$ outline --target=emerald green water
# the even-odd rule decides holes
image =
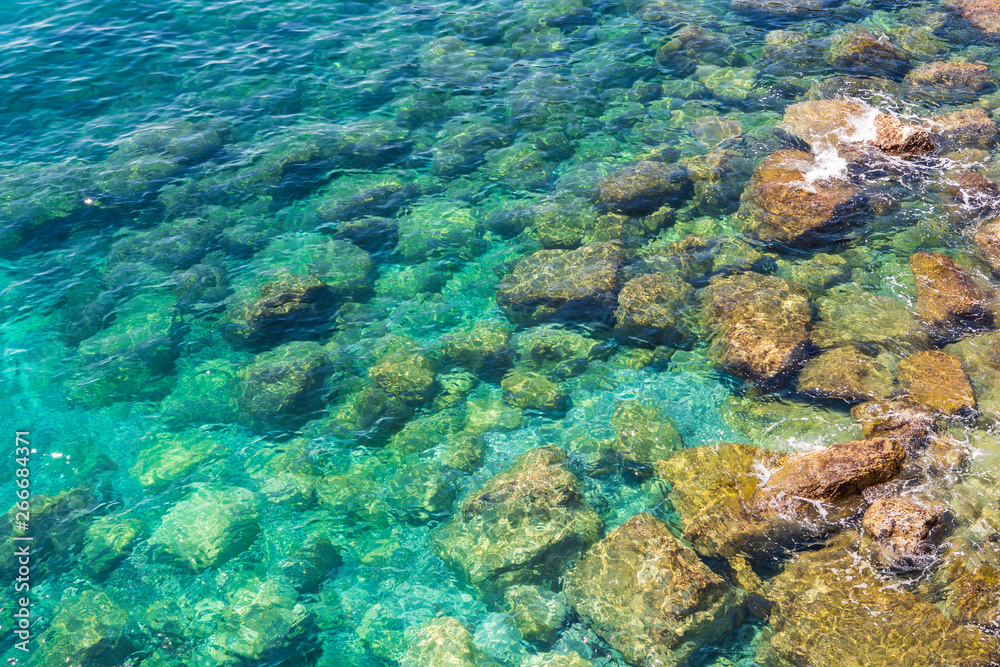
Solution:
[[[0,438],[29,431],[36,553],[31,567],[31,653],[15,649],[11,563],[4,563],[0,651],[10,665],[399,665],[419,627],[439,615],[455,616],[474,636],[481,664],[519,665],[535,652],[573,653],[595,665],[628,665],[596,630],[572,612],[550,641],[528,642],[500,616],[506,610],[432,550],[432,532],[458,511],[464,498],[534,447],[558,445],[608,532],[643,510],[683,530],[651,465],[610,455],[616,407],[632,399],[661,410],[688,448],[738,441],[778,451],[805,451],[862,437],[844,402],[814,400],[788,386],[762,393],[721,369],[698,322],[709,277],[749,270],[806,283],[812,302],[847,286],[915,305],[909,257],[916,250],[943,251],[971,266],[996,290],[967,232],[956,231],[939,195],[959,165],[997,181],[996,149],[950,153],[905,176],[869,174],[861,179],[888,202],[864,226],[829,247],[790,250],[748,240],[736,218],[744,181],[765,156],[788,145],[775,129],[788,105],[819,96],[832,77],[861,75],[868,83],[838,84],[856,97],[912,120],[960,108],[1000,106],[995,87],[965,99],[908,95],[899,72],[832,64],[822,57],[832,37],[854,24],[883,32],[915,64],[939,60],[981,61],[1000,72],[1000,49],[960,28],[939,2],[886,3],[849,0],[793,17],[739,13],[719,1],[492,0],[485,2],[189,1],[3,3],[0,120]],[[563,250],[617,237],[629,251],[623,278],[677,268],[660,262],[663,250],[693,234],[713,241],[691,278],[691,337],[660,348],[619,338],[596,315],[518,325],[497,304],[497,288],[520,260],[545,247]],[[677,163],[720,149],[735,149],[751,169],[721,178],[733,185],[679,202],[664,220],[648,215],[634,232],[596,228],[592,188],[620,168],[645,158]],[[226,555],[186,566],[161,523],[178,504],[194,517],[217,511],[224,500],[256,527],[225,540]],[[327,285],[319,307],[248,334],[239,320],[264,285],[289,274]],[[513,334],[495,368],[472,369],[442,358],[443,340],[476,327]],[[735,630],[697,650],[693,665],[753,665],[765,621],[748,613]],[[504,396],[500,381],[513,371],[545,374],[566,396],[563,410],[520,409]],[[277,365],[298,373],[319,357],[320,379],[279,407],[261,404]],[[426,358],[433,385],[399,399],[373,391],[380,363],[407,375]],[[971,476],[992,493],[993,426],[984,420],[951,430],[983,449]],[[312,583],[290,553],[319,534],[327,541]],[[0,500],[13,505],[16,488],[13,445],[0,466]],[[828,277],[815,253],[847,258]],[[185,505],[199,488],[214,493],[201,508]],[[562,351],[530,352],[546,334]],[[676,38],[693,28],[705,33],[685,45]],[[110,556],[99,547],[116,534],[121,541]],[[64,508],[45,516],[46,496]],[[719,129],[723,119],[740,123],[737,132]]]

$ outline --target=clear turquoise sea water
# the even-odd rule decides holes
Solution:
[[[457,511],[464,497],[535,446],[561,446],[607,532],[644,510],[681,529],[650,467],[604,456],[616,434],[611,420],[620,402],[636,399],[670,417],[687,449],[727,441],[797,452],[861,437],[844,403],[814,401],[790,387],[763,395],[718,369],[702,332],[672,347],[633,346],[586,317],[529,327],[509,322],[495,300],[499,283],[522,258],[544,247],[569,248],[621,234],[622,219],[599,221],[590,198],[594,184],[640,158],[679,163],[731,146],[752,166],[785,144],[776,130],[786,107],[833,85],[908,119],[976,105],[990,111],[1000,104],[995,85],[965,99],[909,95],[885,60],[835,64],[826,57],[832,40],[856,24],[881,33],[904,52],[909,66],[940,60],[980,61],[1000,72],[1000,49],[957,28],[941,3],[846,0],[793,16],[738,13],[724,0],[275,1],[0,2],[0,397],[0,437],[11,444],[0,459],[0,506],[15,502],[14,433],[27,430],[38,552],[31,568],[31,654],[16,650],[11,625],[17,595],[1,580],[0,652],[9,665],[399,665],[418,627],[440,614],[456,617],[473,633],[480,656],[513,667],[535,652],[575,652],[595,665],[626,665],[599,634],[572,614],[549,642],[525,642],[502,616],[504,606],[470,585],[431,550],[431,532]],[[990,148],[942,157],[919,176],[870,178],[883,203],[865,229],[827,251],[847,264],[808,263],[817,252],[768,248],[744,238],[735,216],[747,172],[723,175],[736,186],[687,199],[627,238],[634,275],[659,269],[657,253],[694,233],[713,242],[692,285],[702,291],[710,274],[748,268],[807,283],[814,303],[837,284],[914,304],[908,257],[914,250],[937,250],[973,261],[970,236],[953,230],[940,194],[956,164],[974,165],[994,181],[1000,173]],[[286,319],[247,338],[241,319],[264,283],[290,273],[333,286],[316,308],[331,320]],[[473,372],[438,361],[442,337],[476,327],[515,334],[496,372]],[[224,534],[223,553],[192,558],[161,523],[177,506],[173,521],[204,521],[213,511],[257,527]],[[547,374],[567,397],[563,411],[523,410],[504,402],[500,379],[511,370]],[[741,627],[697,652],[692,665],[753,665],[763,621],[749,614]],[[371,397],[379,363],[420,377],[418,357],[428,361],[435,384],[421,398]],[[276,407],[264,362],[288,354],[293,374],[321,356],[322,377]],[[296,548],[319,534],[336,558],[316,556],[322,579],[303,585]],[[445,465],[461,436],[471,436],[471,464]],[[993,460],[987,443],[974,477],[992,480]],[[988,427],[957,427],[959,437],[992,442]],[[210,489],[203,507],[189,504],[196,489]],[[285,346],[298,338],[312,346],[293,353]]]

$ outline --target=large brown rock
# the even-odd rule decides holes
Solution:
[[[649,215],[667,204],[677,206],[690,197],[692,192],[692,185],[684,169],[664,163],[649,161],[642,161],[629,166],[613,174],[596,186],[593,196],[597,205],[602,208],[617,213],[633,216]]]
[[[902,569],[924,566],[928,564],[941,537],[943,526],[943,513],[941,507],[927,507],[897,496],[879,498],[866,511],[862,520],[863,530],[872,539],[875,553],[880,562],[887,566]]]
[[[697,555],[672,535],[666,524],[645,513],[634,516],[590,549],[564,579],[563,589],[568,601],[584,619],[631,663],[644,667],[674,667],[685,664],[703,644],[721,639],[739,622],[744,594],[740,589],[732,588],[698,559]]]
[[[654,273],[637,277],[626,283],[619,294],[616,315],[616,336],[627,342],[636,342],[654,345],[677,344],[692,336],[693,318],[694,289],[684,280],[676,275],[661,273]]]
[[[934,431],[934,417],[923,408],[903,401],[871,401],[854,406],[851,411],[852,418],[860,425],[866,438],[884,437],[896,440],[908,454],[915,455],[927,445]]]
[[[897,379],[900,392],[910,401],[935,412],[953,416],[967,415],[975,409],[976,402],[970,382],[959,358],[941,351],[923,351],[902,359],[897,369]]]
[[[873,144],[887,155],[902,157],[911,157],[933,153],[935,148],[929,133],[925,128],[915,125],[904,124],[897,118],[889,114],[879,113],[874,120],[876,135]]]
[[[512,466],[487,482],[467,497],[456,514],[432,534],[432,548],[446,562],[463,572],[470,583],[490,593],[500,594],[505,587],[515,584],[549,584],[555,581],[574,554],[596,540],[602,521],[584,499],[581,482],[566,468],[567,452],[555,447],[544,447],[530,451],[518,458]]]
[[[796,388],[799,392],[822,398],[843,400],[851,403],[889,397],[892,391],[892,375],[888,368],[876,358],[863,354],[853,347],[848,346],[828,350],[806,363],[799,375]]]
[[[946,337],[973,328],[991,327],[993,320],[992,314],[988,309],[987,299],[969,273],[949,257],[940,253],[918,252],[911,255],[910,262],[915,279],[917,294],[917,310],[919,316],[937,329],[940,334]]]
[[[832,100],[816,100],[800,102],[787,107],[779,130],[806,144],[814,151],[827,147],[838,147],[843,143],[856,142],[877,112],[872,107],[858,102],[840,99]]]
[[[502,279],[497,292],[497,304],[513,322],[542,321],[552,319],[567,319],[581,323],[585,322],[608,323],[617,304],[617,296],[620,286],[619,270],[625,258],[624,250],[615,242],[588,245],[574,250],[541,250],[522,260],[511,274]]]
[[[753,273],[746,273],[725,277],[714,277],[705,292],[707,325],[713,339],[715,356],[725,370],[748,381],[765,385],[775,383],[797,370],[805,358],[809,344],[809,333],[811,314],[807,291],[800,285],[779,278]]]
[[[769,155],[757,169],[744,191],[739,214],[744,223],[744,231],[762,242],[801,246],[811,246],[832,240],[842,235],[850,225],[860,222],[867,205],[859,187],[849,182],[833,178],[813,178],[812,174],[816,167],[814,159],[809,153],[795,150],[782,150]]]
[[[756,507],[776,510],[792,514],[803,513],[815,508],[815,502],[837,502],[858,495],[866,488],[889,480],[898,473],[906,455],[898,441],[887,438],[875,438],[836,444],[824,449],[790,457],[784,465],[772,474],[765,485],[757,490],[752,502]]]
[[[835,544],[823,549],[800,553],[772,582],[769,597],[775,604],[756,657],[762,667],[898,667],[902,666],[941,667],[987,667],[993,664],[998,640],[977,629],[955,625],[935,606],[902,589],[896,580],[883,581],[874,574],[869,565],[842,544]]]

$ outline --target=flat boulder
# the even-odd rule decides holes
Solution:
[[[938,608],[901,588],[896,580],[882,580],[872,572],[870,566],[842,544],[835,544],[823,549],[799,553],[772,581],[769,598],[774,604],[755,659],[764,667],[786,667],[793,665],[815,667],[842,667],[846,665],[872,667],[895,667],[901,665],[919,665],[923,667],[985,667],[996,664],[993,660],[998,640],[978,629],[955,624]]]
[[[705,291],[705,313],[707,326],[712,336],[714,355],[725,370],[745,380],[766,385],[776,383],[797,370],[805,360],[810,340],[811,309],[806,289],[800,285],[779,278],[752,273],[714,277]]]
[[[675,275],[664,273],[650,273],[630,280],[621,290],[618,299],[615,334],[621,341],[651,345],[676,345],[691,337],[693,325],[693,308],[695,292],[689,283]]]
[[[582,322],[610,323],[614,311],[617,305],[617,295],[620,288],[619,270],[625,259],[625,252],[617,243],[610,242],[587,245],[574,250],[540,250],[524,259],[500,283],[497,293],[497,304],[510,320],[519,323],[564,319]]]
[[[564,578],[563,589],[568,601],[585,620],[631,663],[644,667],[683,665],[698,652],[703,644],[721,639],[739,622],[745,593],[732,587],[700,561],[696,553],[671,534],[667,525],[644,512],[633,517],[588,550],[580,561]]]
[[[910,86],[910,94],[925,99],[943,102],[974,102],[979,95],[988,94],[996,89],[1000,79],[985,63],[938,61],[919,65],[905,76],[904,83]]]
[[[886,398],[891,394],[893,381],[891,372],[879,359],[864,354],[851,345],[824,351],[820,355],[806,363],[800,372],[796,388],[799,392],[820,398],[841,400],[851,403]]]
[[[567,452],[552,446],[535,449],[519,457],[511,467],[497,475],[467,497],[456,514],[432,533],[432,548],[443,560],[464,573],[469,583],[489,593],[502,594],[504,588],[514,584],[547,584],[555,581],[572,555],[585,548],[597,539],[602,520],[584,499],[582,486],[578,478],[567,469]]]
[[[778,151],[768,156],[756,170],[744,191],[738,216],[742,219],[747,234],[765,243],[795,246],[815,246],[841,237],[848,227],[861,221],[866,208],[866,201],[860,188],[849,181],[824,177],[813,156],[806,152],[788,149]]]
[[[898,441],[888,438],[873,438],[832,445],[827,448],[793,456],[771,475],[766,484],[757,490],[752,501],[755,507],[774,510],[793,515],[807,513],[821,503],[843,501],[857,496],[868,487],[888,481],[898,473],[906,456]]]
[[[946,254],[928,252],[917,252],[910,256],[910,263],[915,279],[917,294],[917,311],[919,316],[937,330],[942,337],[952,337],[967,330],[992,326],[994,318],[988,308],[988,299],[968,272]]]
[[[597,206],[608,211],[633,216],[647,215],[656,211],[665,205],[678,206],[692,195],[692,185],[684,169],[670,164],[650,161],[640,161],[614,173],[597,185],[592,194]]]
[[[872,541],[873,550],[877,559],[881,564],[898,569],[911,569],[928,565],[932,559],[943,529],[943,510],[939,507],[927,507],[898,496],[877,499],[865,512],[862,521],[863,530]]]
[[[941,351],[923,351],[902,359],[897,369],[897,380],[900,392],[910,401],[931,411],[950,416],[966,416],[976,409],[976,402],[972,387],[959,358]]]

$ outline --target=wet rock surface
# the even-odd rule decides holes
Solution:
[[[944,525],[941,508],[928,507],[900,497],[890,497],[877,499],[865,512],[862,522],[863,531],[873,540],[879,558],[884,565],[903,569],[924,566],[932,559],[936,545],[941,539]]]
[[[693,328],[693,305],[695,294],[694,289],[679,277],[662,274],[648,274],[633,279],[624,285],[619,295],[616,313],[616,336],[629,341],[643,342],[655,345],[680,343],[691,337]]]
[[[642,666],[683,664],[696,652],[700,643],[719,637],[730,630],[741,614],[742,592],[730,586],[705,566],[692,551],[671,534],[664,523],[647,514],[640,514],[630,519],[586,552],[579,563],[565,577],[563,587],[568,601],[585,619],[631,662]]]
[[[556,448],[549,447],[533,450],[523,455],[513,465],[468,496],[454,516],[434,532],[433,548],[444,560],[463,572],[470,583],[487,591],[498,593],[512,584],[540,584],[555,581],[573,553],[583,549],[597,538],[601,520],[584,499],[579,479],[566,468],[566,453]]]
[[[774,383],[798,369],[805,360],[810,339],[809,329],[812,316],[806,290],[799,285],[778,278],[752,273],[746,273],[730,277],[714,278],[705,292],[707,325],[712,335],[718,360],[722,367],[735,375],[751,382]]]
[[[857,349],[850,347],[842,347],[824,352],[805,364],[799,374],[796,386],[797,391],[817,397],[855,402],[886,398],[892,393],[893,385],[892,373],[880,360],[860,353]]]
[[[763,242],[801,246],[815,245],[835,239],[864,216],[866,203],[861,190],[849,182],[810,177],[810,172],[816,168],[813,157],[808,153],[795,150],[783,150],[772,154],[758,167],[743,194],[740,215],[746,223],[746,233]]]
[[[913,355],[902,360],[897,371],[897,376],[900,392],[909,400],[929,410],[952,416],[967,416],[976,408],[976,402],[971,385],[959,358],[939,351],[925,351]]]
[[[987,308],[986,298],[969,273],[948,256],[940,253],[918,252],[911,256],[910,263],[916,282],[918,315],[945,335],[953,335],[964,330],[991,326],[993,319]]]
[[[519,322],[559,319],[573,319],[582,313],[593,319],[609,319],[616,305],[620,282],[618,271],[625,257],[622,249],[615,243],[602,243],[583,247],[576,250],[542,250],[521,261],[510,275],[504,278],[497,291],[497,304],[512,321]]]

